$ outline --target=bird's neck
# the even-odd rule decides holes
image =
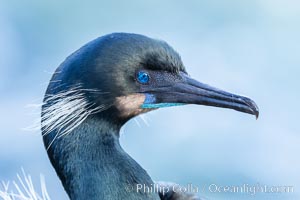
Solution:
[[[126,153],[119,144],[119,127],[108,123],[108,122],[90,118],[85,121],[72,132],[65,136],[56,140],[48,153],[51,160],[68,194],[71,199],[90,199],[88,200],[99,199],[159,199],[158,194],[154,193],[146,193],[141,190],[137,191],[137,183],[151,187],[153,183],[147,172]]]

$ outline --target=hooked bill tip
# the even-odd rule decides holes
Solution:
[[[256,121],[259,117],[259,113],[258,109],[255,113],[256,119]]]
[[[254,115],[255,115],[256,119],[257,120],[259,116],[259,109],[257,105],[254,101],[247,97],[243,97],[245,98],[243,99],[245,104],[249,107],[251,111],[250,113]]]
[[[252,107],[254,115],[255,115],[256,119],[256,121],[259,117],[259,109],[255,102],[253,100],[252,102],[252,106],[254,107]]]
[[[255,114],[256,120],[259,118],[259,109],[255,102],[253,100],[250,100],[250,102],[247,102],[251,104],[248,104],[251,108],[253,112],[254,116]]]

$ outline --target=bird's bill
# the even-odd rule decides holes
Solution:
[[[144,103],[142,104],[142,108],[157,108],[173,106],[188,104],[193,104],[211,106],[233,109],[242,112],[254,115],[258,118],[259,114],[259,110],[255,102],[249,98],[231,93],[215,88],[203,83],[197,81],[182,73],[183,82],[177,82],[170,86],[159,87],[150,91],[145,93],[146,97]]]

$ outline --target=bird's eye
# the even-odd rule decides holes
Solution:
[[[141,82],[139,83],[145,84],[149,82],[150,77],[147,72],[141,71],[140,70],[137,74],[137,78],[138,82]]]

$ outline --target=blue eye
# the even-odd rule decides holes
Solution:
[[[148,75],[149,74],[143,71],[139,71],[137,74],[137,79],[140,83],[145,84],[149,82],[150,76]]]

